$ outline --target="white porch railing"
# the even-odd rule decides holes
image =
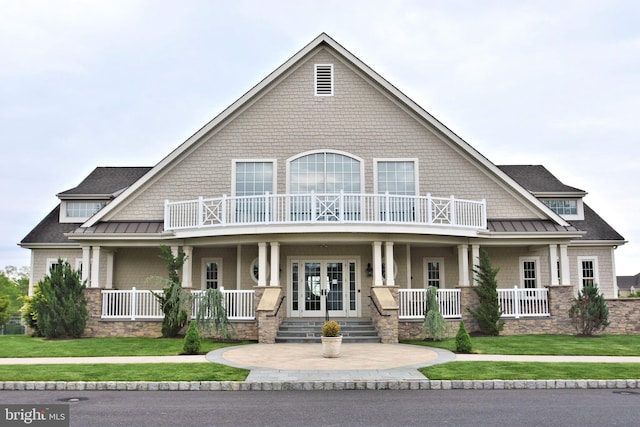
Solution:
[[[519,318],[524,316],[529,317],[546,317],[550,316],[548,296],[548,288],[530,288],[520,289],[516,286],[512,289],[498,289],[498,302],[503,313],[502,317],[509,318]]]
[[[276,224],[331,222],[340,223],[393,223],[456,227],[478,229],[486,229],[486,200],[476,201],[457,199],[452,196],[448,198],[425,196],[402,196],[386,194],[356,194],[340,192],[329,194],[268,194],[255,196],[206,198],[176,202],[165,201],[165,211],[164,226],[165,230],[216,227],[234,225]]]
[[[150,319],[160,319],[164,318],[159,302],[153,293],[161,293],[161,290],[138,290],[134,287],[129,290],[102,290],[102,319],[127,320]],[[227,315],[230,320],[251,320],[255,319],[254,300],[255,292],[251,290],[222,290],[225,300],[225,307],[227,311]],[[203,291],[192,291],[192,317],[196,316],[198,303]]]
[[[426,289],[399,289],[399,319],[407,320],[410,319],[424,319],[425,313],[425,305]],[[460,289],[438,289],[437,296],[440,310],[444,318],[461,318]]]

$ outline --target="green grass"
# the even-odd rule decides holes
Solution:
[[[153,356],[176,355],[182,353],[183,343],[183,338],[85,338],[66,340],[48,340],[21,335],[11,335],[9,336],[0,336],[0,358],[45,357],[87,357],[110,356]],[[203,339],[201,350],[204,353],[224,347],[241,344],[239,343],[221,343]]]
[[[640,356],[640,335],[603,335],[589,338],[566,335],[517,335],[515,336],[483,337],[472,337],[473,352],[483,354],[528,355],[565,355],[569,356],[580,355],[619,356]],[[430,346],[455,351],[455,339],[450,338],[439,342],[416,340],[401,341],[407,344]]]
[[[148,364],[78,364],[56,365],[37,364],[33,365],[0,365],[0,381],[158,381],[244,381],[250,371],[244,369],[236,368],[214,363],[150,363]]]
[[[640,364],[636,363],[542,363],[517,362],[452,362],[444,364],[429,366],[418,370],[431,380],[491,380],[495,379],[510,380],[563,379],[591,379],[595,380],[602,379],[640,379]]]

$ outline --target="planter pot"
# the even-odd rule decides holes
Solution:
[[[323,357],[331,358],[335,358],[340,356],[341,350],[342,336],[334,337],[328,337],[322,336],[321,339],[322,343]]]

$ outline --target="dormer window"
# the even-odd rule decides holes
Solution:
[[[334,80],[333,73],[333,64],[315,64],[314,70],[315,72],[315,81],[314,79],[315,95],[318,96],[334,96],[333,87]]]
[[[573,220],[580,220],[584,219],[584,213],[583,204],[581,199],[543,199],[542,202],[548,207],[563,218]]]
[[[107,203],[106,201],[94,200],[82,200],[80,201],[66,200],[61,201],[60,214],[60,223],[81,223],[87,220],[103,208]]]

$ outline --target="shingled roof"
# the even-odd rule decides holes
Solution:
[[[504,165],[498,167],[523,187],[534,194],[540,195],[544,193],[576,193],[575,197],[581,197],[587,193],[585,191],[566,185],[553,175],[543,165]],[[593,210],[588,205],[584,204],[584,220],[567,220],[572,226],[581,231],[587,232],[578,240],[589,240],[624,241],[624,238]]]
[[[149,171],[152,167],[97,167],[76,187],[57,194],[62,198],[73,198],[73,196],[86,195],[116,195],[125,189],[140,178]]]
[[[58,194],[61,199],[73,199],[74,197],[89,196],[108,198],[113,198],[149,171],[151,167],[97,167],[76,187]],[[32,230],[25,237],[19,244],[25,247],[34,244],[71,244],[65,233],[71,233],[79,227],[81,223],[59,223],[60,209],[59,204]]]
[[[586,195],[585,191],[566,185],[559,180],[542,165],[501,165],[503,166],[496,166],[508,175],[524,188],[532,193],[580,193],[576,195]]]

